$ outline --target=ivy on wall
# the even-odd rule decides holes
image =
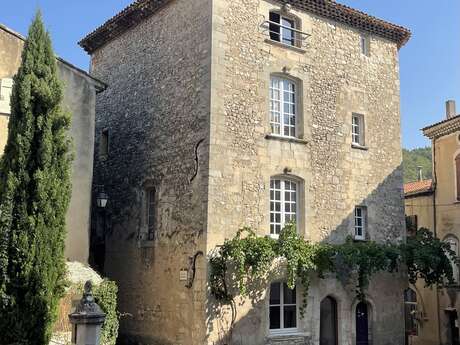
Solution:
[[[304,292],[301,312],[303,316],[307,303],[308,290],[312,276],[323,278],[326,273],[334,273],[340,281],[348,283],[351,277],[356,277],[356,295],[363,300],[373,274],[380,272],[396,272],[402,265],[407,268],[410,282],[414,282],[420,278],[425,280],[427,286],[442,285],[453,282],[453,273],[450,260],[456,260],[455,254],[447,244],[434,237],[428,229],[419,229],[415,236],[408,239],[406,243],[394,244],[390,243],[382,244],[374,242],[356,242],[350,236],[345,243],[337,245],[322,243],[311,243],[306,241],[297,234],[295,224],[288,224],[282,231],[278,240],[267,237],[258,237],[252,229],[246,228],[239,230],[234,238],[226,241],[222,246],[218,247],[210,259],[210,282],[211,294],[220,302],[231,303],[237,293],[245,297],[249,291],[250,282],[265,278],[276,259],[281,259],[286,263],[287,283],[290,288],[294,288],[297,282],[301,284]]]

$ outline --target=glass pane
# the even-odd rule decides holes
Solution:
[[[284,304],[296,304],[296,288],[292,289],[294,290],[289,289],[288,285],[285,283],[284,282],[283,291]]]
[[[296,323],[297,319],[296,314],[296,306],[285,306],[284,309],[284,328],[296,328]]]
[[[280,23],[280,15],[277,13],[270,12],[269,17],[270,22],[274,22],[269,24],[270,38],[273,40],[280,41],[280,28],[279,24],[277,25],[276,23]]]
[[[270,329],[279,329],[281,328],[280,315],[280,307],[278,306],[276,307],[270,307],[270,316],[269,314],[270,322]]]
[[[281,290],[280,292],[281,286],[281,284],[279,283],[272,283],[270,287],[270,305],[276,304],[280,304],[280,296]]]

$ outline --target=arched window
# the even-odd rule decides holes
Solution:
[[[370,318],[369,307],[366,302],[359,302],[356,307],[355,314],[356,336],[356,345],[370,345],[370,334],[371,336],[370,327]]]
[[[406,345],[407,344],[410,336],[417,336],[418,332],[417,321],[416,317],[417,309],[417,297],[416,293],[413,289],[409,288],[404,291],[405,318]]]
[[[450,248],[455,254],[457,257],[459,254],[458,244],[459,246],[458,240],[455,236],[449,235],[444,239],[444,242],[449,244]],[[449,257],[451,262],[453,274],[454,282],[457,283],[459,282],[459,268],[457,263],[454,258],[450,257]]]
[[[320,303],[320,345],[338,345],[338,330],[337,307],[337,303],[335,299],[331,297],[327,297]]]
[[[297,221],[298,217],[298,185],[295,181],[281,177],[273,177],[270,182],[270,235],[276,237],[278,236],[285,225],[286,224],[292,221]]]
[[[460,201],[460,154],[458,154],[455,158],[455,165],[456,183],[456,200],[459,201]]]
[[[271,133],[275,135],[290,137],[296,137],[297,133],[298,111],[297,101],[298,97],[298,88],[296,83],[290,79],[277,76],[271,76],[270,87],[270,119]]]

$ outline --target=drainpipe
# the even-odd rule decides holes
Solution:
[[[433,154],[432,152],[433,162],[433,180],[432,184],[433,194],[433,229],[434,237],[437,238],[437,210],[436,205],[437,183],[436,157],[436,138],[433,138],[432,142],[432,146]],[[436,300],[437,304],[438,324],[438,341],[441,345],[441,315],[440,306],[439,289],[440,288],[436,287]]]

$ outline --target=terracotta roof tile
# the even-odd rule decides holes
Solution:
[[[404,194],[406,195],[410,195],[428,192],[432,191],[433,183],[432,184],[432,179],[427,179],[429,180],[426,180],[411,182],[404,184]]]
[[[287,3],[299,9],[352,26],[361,30],[367,31],[388,39],[397,43],[399,48],[409,41],[411,34],[409,30],[401,26],[395,25],[346,6],[338,3],[332,0],[276,0],[281,3]],[[79,43],[88,53],[92,53],[106,43],[122,34],[156,12],[161,8],[172,0],[137,0],[82,39]]]

